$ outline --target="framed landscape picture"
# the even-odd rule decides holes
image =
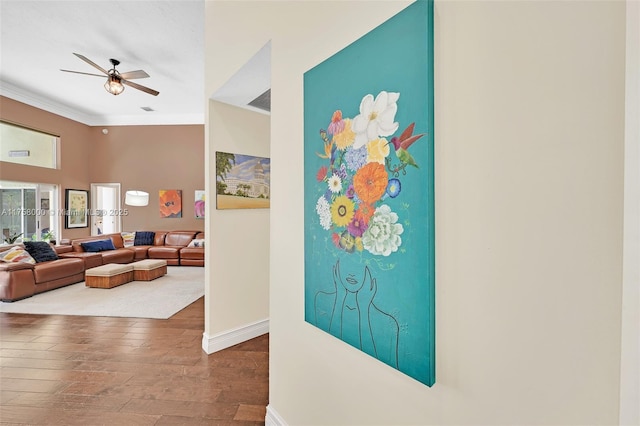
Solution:
[[[261,157],[223,152],[216,152],[216,209],[247,209],[270,208],[270,159]]]
[[[83,228],[88,227],[89,199],[89,191],[72,189],[65,189],[65,228]]]

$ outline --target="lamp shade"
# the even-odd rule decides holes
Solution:
[[[125,204],[132,206],[147,206],[149,201],[149,195],[147,192],[134,190],[129,190],[131,191],[126,191],[125,198]]]

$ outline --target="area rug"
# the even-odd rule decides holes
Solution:
[[[110,289],[90,288],[83,282],[35,295],[29,298],[10,303],[0,302],[0,313],[11,313],[120,317],[167,319],[204,295],[204,267],[190,267],[168,266],[166,275],[151,281],[134,281]]]

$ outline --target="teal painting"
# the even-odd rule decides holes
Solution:
[[[305,321],[393,368],[429,386],[435,383],[435,293],[433,47],[433,1],[418,0],[370,32],[304,74],[304,133]]]

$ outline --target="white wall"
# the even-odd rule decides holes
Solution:
[[[369,424],[616,424],[619,415],[623,217],[625,2],[442,1],[435,4],[436,108],[436,229],[437,383],[430,389],[303,322],[303,73],[411,3],[402,1],[280,2],[208,2],[206,16],[217,24],[207,35],[207,89],[215,89],[271,38],[272,42],[272,108],[271,123],[272,203],[270,213],[270,421],[294,425]]]

